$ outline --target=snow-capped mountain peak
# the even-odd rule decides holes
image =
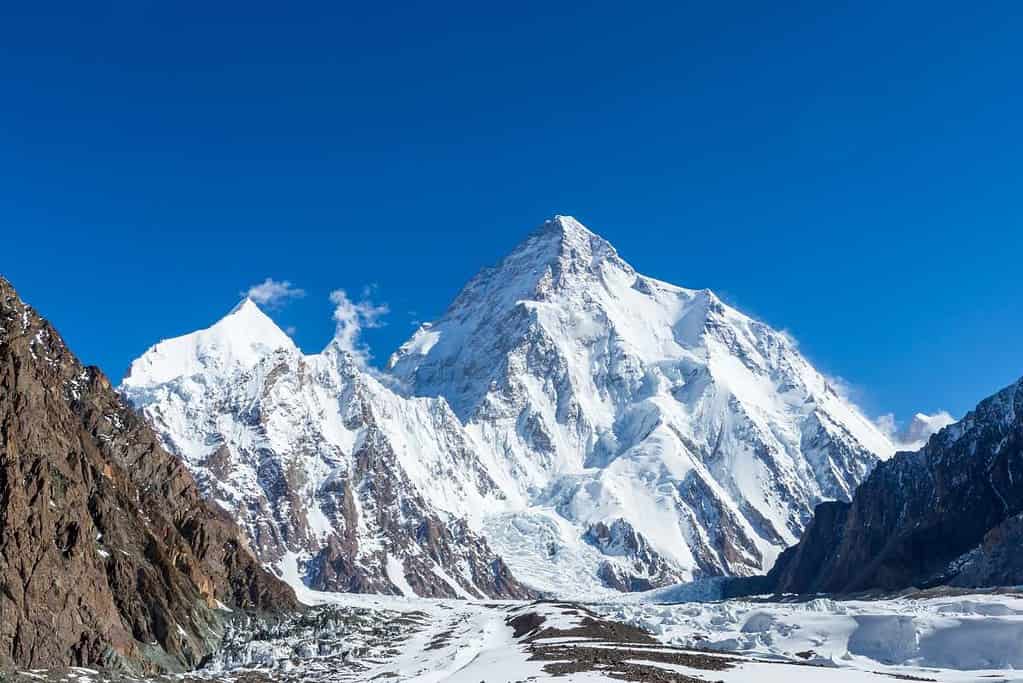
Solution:
[[[553,290],[592,285],[603,277],[605,269],[614,268],[634,276],[632,268],[620,258],[611,244],[588,229],[572,217],[558,215],[543,224],[529,236],[494,269],[483,270],[482,276],[499,273],[504,276],[493,278],[506,293],[517,292],[520,286],[532,287],[532,296],[541,300]]]
[[[574,262],[582,266],[595,267],[606,261],[615,261],[621,266],[628,266],[619,260],[617,252],[609,242],[591,231],[573,217],[557,215],[551,219],[546,221],[536,232],[541,242],[553,243],[557,247],[558,259],[564,263]],[[528,238],[522,247],[526,247],[530,240]]]
[[[213,372],[223,374],[242,369],[250,369],[265,357],[277,349],[296,350],[294,343],[286,333],[249,298],[245,297],[225,316],[209,328],[159,342],[131,364],[122,386],[128,389],[154,385],[177,378]]]
[[[363,367],[346,338],[334,338],[320,354],[304,355],[252,302],[246,302],[211,328],[159,344],[136,362],[122,388],[225,507],[237,511],[264,558],[295,578],[300,566],[314,586],[357,590],[402,590],[409,581],[420,594],[514,594],[521,591],[499,559],[507,561],[518,578],[541,590],[634,590],[706,576],[756,573],[770,567],[780,550],[798,539],[817,502],[847,498],[876,462],[894,450],[889,440],[804,359],[789,337],[729,306],[709,290],[684,288],[639,274],[608,242],[568,216],[555,216],[533,231],[499,263],[471,279],[439,320],[422,326],[390,359],[387,376]]]
[[[635,586],[667,579],[724,573],[750,573],[769,566],[780,549],[797,538],[817,501],[847,497],[879,458],[892,453],[892,443],[803,358],[788,336],[727,306],[712,291],[683,288],[639,274],[607,242],[570,217],[557,216],[541,225],[495,267],[485,269],[468,283],[442,318],[420,329],[390,360],[389,369],[411,394],[444,397],[479,441],[498,453],[496,479],[533,502],[513,523],[490,526],[491,538],[503,539],[505,555],[517,562],[512,546],[525,541],[512,530],[542,527],[553,519],[553,546],[577,546],[570,534],[599,539],[608,547],[630,546],[646,559],[629,568],[598,557],[594,563],[605,584]],[[599,523],[622,537],[607,541]],[[529,567],[518,565],[515,571],[528,578]],[[589,551],[577,547],[576,559]]]

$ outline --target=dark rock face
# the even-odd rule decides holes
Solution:
[[[986,534],[981,544],[964,555],[952,564],[955,573],[951,581],[953,585],[966,587],[1019,585],[1023,578],[1023,514],[1018,514],[1006,520]]]
[[[621,518],[616,518],[609,524],[602,522],[590,525],[584,536],[584,540],[607,556],[615,558],[617,562],[605,561],[599,566],[598,575],[607,587],[626,592],[644,591],[678,582],[684,578],[674,570],[673,566],[654,550],[643,535],[636,531],[629,522]]]
[[[262,569],[242,541],[236,526],[227,516],[201,498],[194,481],[180,462],[162,449],[148,426],[122,403],[98,368],[82,367],[53,328],[20,300],[10,283],[0,277],[0,667],[106,666],[138,671],[180,670],[197,665],[219,642],[227,609],[270,610],[297,606],[292,590]]]
[[[443,519],[431,513],[427,504],[403,475],[387,438],[375,425],[375,420],[367,405],[363,418],[370,426],[360,447],[353,455],[354,467],[349,478],[338,480],[327,512],[336,518],[343,534],[330,537],[328,544],[315,556],[308,581],[312,587],[323,590],[401,594],[400,589],[392,583],[387,570],[388,554],[400,558],[401,574],[418,596],[439,598],[486,597],[525,599],[536,597],[535,592],[518,582],[502,559],[491,550],[485,539],[473,532],[463,519]],[[358,532],[361,513],[363,525],[379,530],[390,543],[369,555],[361,550]],[[437,568],[448,573],[449,581],[438,577]],[[468,567],[469,577],[463,575],[459,567]]]
[[[1023,379],[982,402],[960,422],[941,430],[918,453],[898,453],[892,460],[881,463],[857,490],[851,503],[822,503],[799,544],[784,552],[769,575],[775,589],[781,592],[847,592],[869,589],[894,589],[950,583],[969,586],[1023,583],[1023,565],[1018,552],[1023,535],[1023,409]]]

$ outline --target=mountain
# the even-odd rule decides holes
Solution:
[[[222,510],[205,502],[185,466],[162,449],[150,427],[122,402],[98,368],[81,366],[54,328],[20,299],[9,281],[0,277],[0,668],[26,669],[71,666],[104,666],[138,672],[187,669],[196,665],[217,646],[232,610],[277,610],[297,607],[292,590],[262,569],[251,554],[236,525]]]
[[[296,586],[335,591],[379,592],[437,597],[527,597],[532,593],[520,584],[477,531],[482,510],[504,498],[479,461],[477,446],[443,399],[401,398],[364,368],[337,338],[318,354],[306,355],[248,298],[210,328],[158,343],[133,363],[119,390],[144,413],[161,435],[164,445],[188,466],[205,492],[240,521],[260,559]]]
[[[438,321],[423,326],[392,357],[387,368],[408,396],[445,398],[480,450],[483,467],[508,503],[485,517],[483,534],[523,581],[548,590],[613,588],[635,590],[706,576],[756,574],[770,567],[781,549],[797,541],[818,502],[831,499],[846,500],[876,462],[894,452],[890,441],[805,360],[789,337],[727,306],[712,291],[685,289],[637,273],[610,244],[572,218],[560,216],[546,222],[497,265],[473,277]]]
[[[1023,562],[1018,551],[1023,541],[1023,379],[986,399],[960,421],[941,430],[919,451],[898,453],[893,459],[879,465],[857,490],[851,503],[833,502],[820,505],[801,542],[783,554],[768,578],[776,590],[783,592],[848,592],[869,589],[893,589],[949,583],[967,586],[1023,584]]]
[[[340,336],[318,354],[305,355],[251,300],[208,329],[158,343],[133,363],[120,391],[151,420],[167,449],[181,457],[206,492],[240,520],[260,558],[297,586],[440,596],[521,596],[531,587],[548,593],[633,591],[706,576],[758,574],[770,567],[780,550],[797,541],[818,502],[846,499],[879,459],[895,450],[887,438],[802,357],[789,337],[734,310],[709,291],[685,289],[640,275],[611,246],[571,218],[557,217],[541,226],[496,267],[485,269],[466,286],[440,320],[423,327],[391,357],[386,374],[363,367]]]

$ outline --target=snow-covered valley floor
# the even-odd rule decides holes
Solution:
[[[223,653],[204,670],[173,679],[180,681],[399,681],[467,683],[541,680],[726,681],[845,682],[909,680],[954,681],[1023,681],[1023,631],[1023,594],[1012,592],[959,594],[919,593],[890,599],[842,601],[825,599],[785,602],[738,600],[711,602],[652,603],[633,596],[598,604],[543,602],[474,602],[306,592],[302,598],[317,607],[299,619],[251,631],[239,626],[228,638]],[[124,681],[125,677],[78,669],[66,672],[22,672],[10,678],[15,681]],[[654,595],[670,599],[670,591]]]
[[[662,643],[684,648],[699,648],[773,661],[801,661],[819,667],[814,674],[818,679],[853,680],[874,680],[873,674],[943,681],[1023,681],[1023,594],[1015,591],[972,593],[944,589],[911,593],[892,599],[838,601],[826,598],[785,602],[733,600],[704,603],[688,602],[669,604],[636,601],[604,604],[596,608],[605,617],[646,629]],[[718,678],[729,681],[774,679],[748,679],[742,666]]]

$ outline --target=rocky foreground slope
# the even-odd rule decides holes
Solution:
[[[1023,379],[986,399],[960,421],[939,431],[920,451],[899,453],[888,462],[881,463],[858,489],[851,502],[822,503],[799,544],[783,553],[768,578],[773,588],[780,592],[848,592],[869,589],[893,589],[949,583],[964,586],[1016,585],[1023,583],[1023,562],[1019,548],[1023,547]]]
[[[0,667],[104,666],[138,671],[179,670],[192,667],[217,646],[229,610],[274,610],[296,606],[291,589],[263,570],[248,549],[238,529],[222,510],[205,502],[184,464],[163,450],[148,425],[125,406],[98,368],[81,366],[53,327],[20,299],[10,283],[0,277]]]

